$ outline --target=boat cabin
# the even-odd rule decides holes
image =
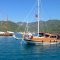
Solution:
[[[52,38],[60,39],[60,35],[55,34],[43,33],[39,33],[39,37],[41,37]]]

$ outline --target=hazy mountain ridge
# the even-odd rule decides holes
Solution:
[[[20,32],[24,32],[26,28],[26,24],[28,23],[24,22],[19,22],[17,23],[9,21],[8,22],[6,21],[0,21],[0,31],[4,31],[8,30],[9,31]],[[47,21],[42,21],[38,22],[40,23],[40,32],[45,32],[56,33],[60,33],[60,20],[49,20]],[[32,22],[28,24],[28,30],[32,32],[37,32],[37,27],[38,29],[37,25],[37,22]]]

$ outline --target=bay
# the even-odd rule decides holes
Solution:
[[[0,37],[0,60],[60,60],[60,44],[54,45],[47,45],[45,46],[41,45],[43,46],[37,45],[38,46],[34,45],[30,45],[24,44],[26,43],[22,40],[16,40],[15,38],[11,37]],[[22,35],[18,34],[15,35],[18,37],[22,37]]]

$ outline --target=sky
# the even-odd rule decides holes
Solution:
[[[16,22],[26,22],[28,19],[28,22],[33,22],[37,21],[37,20],[35,16],[37,13],[37,0],[0,0],[0,20],[6,20],[8,15],[8,19],[11,21]],[[40,7],[39,9],[40,13],[40,20],[45,21],[46,21],[50,19],[59,19],[60,21],[60,0],[41,0],[40,4],[39,8]]]

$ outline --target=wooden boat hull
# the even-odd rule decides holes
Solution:
[[[0,34],[0,36],[13,36],[13,34],[11,33],[2,33],[4,34]]]
[[[27,43],[31,43],[39,45],[39,44],[43,45],[54,44],[60,43],[60,35],[53,34],[45,33],[39,33],[39,36],[35,36],[31,35],[28,34],[24,35],[24,39]]]
[[[30,44],[41,45],[45,45],[56,44],[60,43],[60,40],[58,40],[54,38],[43,38],[45,37],[42,38],[38,37],[40,38],[34,37],[36,38],[28,39],[23,39],[28,43],[26,44]]]
[[[60,42],[42,42],[30,41],[25,40],[27,44],[31,44],[38,45],[46,45],[55,44],[59,44]]]

